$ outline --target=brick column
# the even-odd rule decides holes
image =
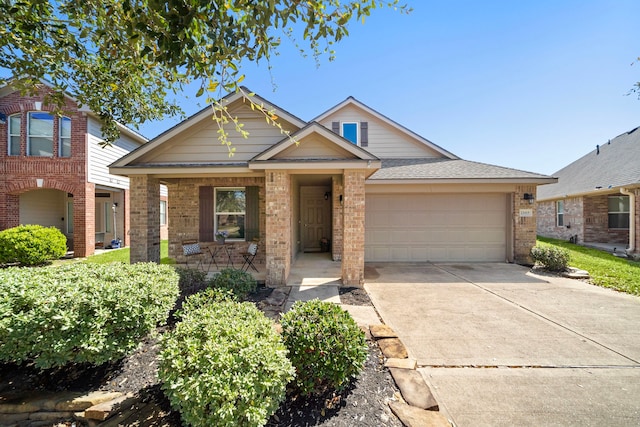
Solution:
[[[130,239],[131,243],[130,260],[131,263],[152,261],[153,262],[160,263],[160,183],[157,178],[153,178],[147,175],[138,175],[130,177]]]
[[[286,285],[286,281],[290,272],[291,262],[291,176],[285,171],[267,171],[265,192],[266,206],[266,277],[265,282],[267,286],[273,287]]]
[[[73,243],[74,257],[86,257],[92,255],[95,251],[95,184],[91,183],[87,183],[77,187],[77,191],[73,193],[74,224]]]
[[[518,185],[514,194],[514,208],[513,212],[514,224],[514,262],[521,264],[532,264],[532,260],[530,257],[530,249],[536,245],[536,204],[529,204],[529,200],[524,200],[524,193],[528,193],[533,194],[535,198],[537,185]],[[520,209],[532,210],[532,216],[520,216]]]
[[[633,246],[634,249],[632,253],[635,259],[640,259],[640,197],[640,189],[633,190],[635,197],[635,217],[630,219],[630,221],[635,221],[635,235],[629,237],[635,240],[628,243]]]
[[[10,194],[4,193],[0,195],[0,230],[16,227],[16,226],[20,225],[19,216],[19,196]]]
[[[365,176],[364,171],[352,170],[345,170],[343,180],[344,178],[343,211],[343,242],[342,265],[342,279],[343,285],[354,286],[358,286],[364,284],[364,272],[365,200],[365,192],[364,188]]]
[[[332,257],[333,261],[342,261],[343,239],[343,205],[341,200],[341,196],[344,198],[342,180],[338,177],[334,176],[332,180],[332,245],[331,243]]]

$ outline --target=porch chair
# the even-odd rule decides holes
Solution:
[[[258,271],[253,262],[258,250],[258,243],[251,243],[248,247],[247,251],[242,253],[241,254],[244,259],[244,262],[241,270],[247,272],[250,267],[257,272]]]
[[[203,256],[209,255],[205,252],[203,252],[197,239],[190,239],[188,240],[183,240],[182,243],[183,255],[185,256],[187,269],[191,260],[196,269],[199,269],[203,264]],[[210,269],[210,263],[208,269],[207,267],[207,271]]]

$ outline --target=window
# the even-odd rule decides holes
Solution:
[[[21,122],[21,118],[20,114],[16,114],[9,117],[8,135],[8,155],[13,156],[20,156],[20,142]]]
[[[112,226],[112,218],[113,212],[112,205],[111,201],[96,201],[95,206],[95,232],[111,232]]]
[[[40,112],[29,112],[28,117],[27,144],[27,156],[36,156],[53,157],[53,131],[54,117],[48,113]]]
[[[342,125],[342,136],[346,139],[350,141],[354,144],[358,145],[358,123],[352,122],[343,122]]]
[[[215,205],[214,230],[217,232],[226,231],[228,239],[245,239],[245,219],[246,195],[245,188],[216,188],[214,197]]]
[[[556,202],[557,222],[557,226],[559,227],[564,226],[564,200],[560,200]]]
[[[167,201],[162,201],[161,199],[160,204],[160,225],[166,225],[167,223],[167,211],[166,213],[167,205]]]
[[[629,229],[629,222],[630,202],[628,196],[610,196],[608,199],[608,227],[612,229]]]
[[[59,120],[59,137],[58,141],[59,147],[59,157],[71,157],[71,119],[67,117],[61,117]]]

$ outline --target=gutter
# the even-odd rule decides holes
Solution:
[[[630,217],[629,226],[629,248],[627,249],[627,253],[633,253],[635,250],[635,231],[636,225],[635,216],[635,192],[630,191],[626,188],[620,188],[620,192],[625,195],[629,196],[630,211],[629,212]]]

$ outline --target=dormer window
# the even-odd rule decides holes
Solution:
[[[333,132],[337,133],[354,144],[359,146],[366,147],[368,146],[368,122],[346,122],[332,122],[332,128]]]

